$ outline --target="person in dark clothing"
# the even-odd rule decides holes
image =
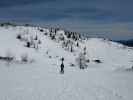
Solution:
[[[62,62],[61,67],[61,71],[60,71],[63,75],[64,71],[64,64]]]
[[[64,72],[64,63],[63,65],[64,58],[61,59],[62,62],[60,66],[61,68],[60,73],[63,74]]]

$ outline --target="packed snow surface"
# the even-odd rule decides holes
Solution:
[[[0,56],[4,56],[11,55],[15,56],[15,61],[9,63],[5,61],[0,60],[0,100],[133,100],[133,74],[132,70],[133,60],[133,49],[124,46],[105,39],[92,38],[85,40],[79,40],[79,48],[75,47],[75,52],[70,52],[64,48],[62,48],[61,42],[52,40],[47,36],[42,33],[49,33],[49,29],[43,28],[44,32],[40,32],[37,27],[29,27],[19,26],[15,27],[9,26],[7,27],[0,27]],[[27,40],[31,34],[37,35],[41,42],[37,50],[32,48],[26,48],[24,42],[16,39],[17,34],[22,34],[26,33]],[[76,59],[79,54],[82,50],[84,46],[86,46],[87,58],[91,61],[86,65],[89,66],[85,69],[80,69],[76,63]],[[29,58],[33,61],[29,63],[20,63],[20,60],[23,54],[27,54]],[[64,57],[64,74],[60,74],[60,66],[62,57]],[[92,61],[97,59],[101,59],[102,63],[96,63]],[[63,36],[65,31],[61,30],[57,32],[58,35],[63,34]],[[76,66],[71,66],[72,63]]]

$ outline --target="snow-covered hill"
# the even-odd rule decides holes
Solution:
[[[50,29],[38,27],[24,26],[5,26],[0,28],[0,100],[132,100],[133,85],[133,75],[132,71],[133,59],[133,49],[125,46],[105,39],[91,38],[84,40],[83,41],[78,33],[65,31],[60,29]],[[79,64],[80,54],[82,54],[84,59],[83,63],[86,66],[85,69],[80,69]],[[62,56],[64,59],[64,74],[60,74],[60,66]],[[10,60],[2,59],[7,57],[14,58]]]

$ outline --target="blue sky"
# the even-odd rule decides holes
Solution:
[[[48,26],[59,26],[72,31],[75,31],[88,34],[91,36],[95,36],[106,37],[112,39],[133,39],[133,15],[132,11],[133,7],[133,0],[1,0],[0,3],[0,21],[4,22],[8,21],[12,21],[20,23],[30,23],[43,25]]]

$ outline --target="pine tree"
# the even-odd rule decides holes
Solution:
[[[79,47],[79,43],[77,41],[77,47]]]
[[[71,52],[73,52],[73,46],[71,44]]]
[[[83,51],[84,49],[84,55],[86,55],[86,47],[84,47]]]
[[[38,40],[37,34],[34,40]]]
[[[84,54],[82,53],[80,53],[77,59],[77,62],[80,69],[84,69],[87,68],[86,59]]]

